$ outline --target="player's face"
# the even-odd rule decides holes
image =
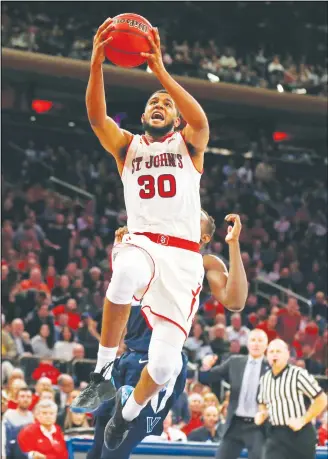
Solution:
[[[175,104],[172,98],[167,93],[155,93],[149,100],[146,105],[145,112],[142,116],[142,122],[145,132],[146,132],[155,137],[163,136],[172,131],[174,128],[179,126],[180,122]]]

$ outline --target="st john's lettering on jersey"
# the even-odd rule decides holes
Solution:
[[[145,158],[141,156],[137,157],[132,160],[132,174],[137,171],[139,171],[143,169],[147,169],[163,167],[177,167],[181,169],[183,168],[182,154],[166,153],[162,153],[157,155],[151,156],[145,160]]]

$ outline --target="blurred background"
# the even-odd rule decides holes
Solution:
[[[203,289],[200,309],[185,348],[190,360],[189,378],[184,395],[168,422],[187,434],[202,423],[204,409],[209,405],[217,406],[218,425],[224,424],[229,394],[228,385],[203,386],[197,380],[197,370],[206,354],[216,353],[220,363],[233,354],[246,352],[247,333],[257,327],[266,331],[270,340],[279,337],[289,342],[293,363],[305,368],[327,389],[327,116],[327,2],[239,2],[226,2],[162,2],[2,2],[2,251],[1,255],[2,317],[2,414],[27,403],[32,416],[7,415],[7,456],[19,457],[15,442],[18,432],[26,423],[33,422],[33,407],[40,398],[53,398],[59,407],[57,421],[67,435],[92,433],[93,418],[72,415],[67,407],[85,384],[97,353],[104,294],[111,276],[109,260],[115,230],[126,222],[122,188],[115,162],[101,147],[88,124],[84,100],[94,32],[106,18],[128,10],[143,15],[160,30],[165,67],[202,103],[210,121],[211,133],[201,184],[202,205],[216,221],[217,231],[207,251],[227,260],[228,252],[224,239],[226,231],[224,216],[232,212],[240,213],[243,225],[241,239],[242,255],[249,282],[249,294],[244,312],[233,317]],[[141,132],[140,119],[147,97],[160,86],[146,65],[138,69],[124,70],[107,63],[104,72],[108,112],[121,127],[136,133]],[[318,444],[324,445],[327,437],[327,422],[324,416],[316,421]],[[27,386],[32,389],[31,400],[22,402],[20,389]]]

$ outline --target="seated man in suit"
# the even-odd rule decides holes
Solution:
[[[264,434],[263,429],[258,427],[254,422],[255,415],[257,412],[257,395],[260,377],[270,368],[264,357],[268,343],[268,339],[266,334],[263,330],[255,329],[249,333],[248,342],[249,356],[239,355],[232,356],[219,366],[213,367],[217,359],[217,356],[208,356],[203,359],[203,365],[199,374],[200,381],[205,384],[214,383],[223,379],[231,384],[231,391],[227,417],[222,442],[217,453],[217,459],[238,459],[243,448],[248,448],[248,459],[260,459],[264,441]]]

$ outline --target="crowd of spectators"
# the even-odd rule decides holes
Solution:
[[[88,154],[57,142],[46,144],[37,135],[25,143],[20,143],[19,137],[5,146],[8,153],[20,152],[22,168],[4,166],[2,178],[2,379],[5,389],[2,394],[2,409],[7,426],[7,448],[19,445],[22,452],[33,449],[23,432],[34,431],[33,419],[54,419],[56,414],[58,427],[48,427],[52,435],[58,435],[59,444],[63,446],[61,428],[68,434],[79,426],[87,432],[93,420],[81,415],[74,415],[67,409],[71,401],[85,385],[93,364],[82,359],[95,359],[98,347],[103,300],[111,272],[108,260],[115,230],[126,222],[121,183],[113,159],[96,150]],[[244,312],[231,315],[211,297],[205,286],[201,298],[201,307],[184,348],[190,360],[198,366],[208,354],[217,354],[219,364],[233,354],[247,353],[247,335],[255,327],[261,328],[268,334],[269,340],[280,337],[290,344],[292,362],[316,375],[327,375],[327,263],[325,250],[327,226],[326,216],[327,194],[324,179],[308,168],[306,176],[297,173],[298,164],[289,168],[265,155],[260,161],[237,158],[233,159],[207,154],[201,185],[202,205],[215,219],[217,226],[214,238],[206,250],[228,260],[228,254],[224,238],[226,231],[224,216],[231,212],[240,213],[243,224],[241,239],[242,256],[249,281],[249,294]],[[218,440],[224,424],[229,392],[223,398],[220,388],[204,386],[191,376],[185,392],[165,422],[162,440]],[[53,175],[94,195],[94,199],[86,200],[81,193],[65,195],[65,187],[59,193],[36,173],[45,162]],[[257,294],[255,286],[258,276],[291,291],[283,298],[276,289],[265,298]],[[321,440],[328,427],[323,418],[319,423]],[[292,292],[302,295],[306,301],[295,298]],[[17,434],[26,423],[16,443]],[[125,350],[122,343],[120,353]]]
[[[241,52],[234,46],[213,38],[212,27],[207,28],[207,32],[199,30],[198,36],[203,36],[200,41],[195,34],[184,40],[173,37],[170,30],[180,28],[185,19],[181,12],[178,16],[164,21],[162,13],[158,13],[156,24],[160,20],[160,31],[162,38],[162,46],[163,60],[168,69],[175,74],[208,79],[214,83],[221,81],[255,87],[294,91],[302,94],[307,93],[327,96],[327,70],[325,63],[309,57],[301,56],[294,57],[285,47],[284,54],[279,55],[268,46],[259,44],[252,49],[248,48],[247,53]],[[70,11],[51,11],[46,3],[39,2],[38,8],[19,4],[12,6],[6,3],[3,8],[2,21],[2,46],[25,51],[37,52],[77,59],[89,60],[91,55],[93,36],[99,24],[100,16],[89,11],[72,16]],[[206,31],[206,21],[202,25]],[[144,64],[143,69],[148,68]]]

